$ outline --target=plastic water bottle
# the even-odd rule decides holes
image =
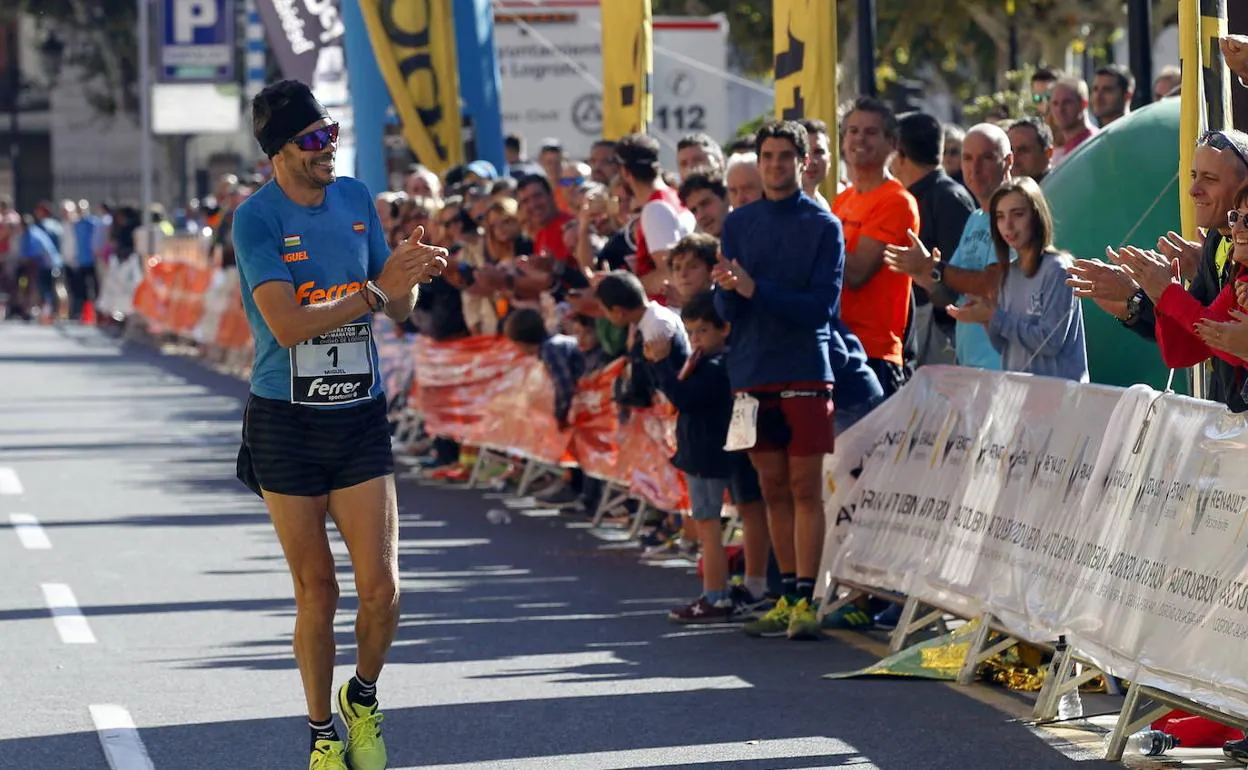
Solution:
[[[491,524],[507,524],[511,523],[511,517],[509,512],[505,509],[492,509],[487,512],[487,518]]]
[[[1059,701],[1058,708],[1058,719],[1062,721],[1077,719],[1083,717],[1083,707],[1080,695],[1077,689],[1073,689],[1062,695]]]
[[[1128,737],[1125,753],[1132,753],[1147,756],[1158,756],[1163,754],[1167,751],[1180,745],[1180,740],[1174,736],[1157,730],[1143,730]]]

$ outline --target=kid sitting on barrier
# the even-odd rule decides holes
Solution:
[[[703,560],[703,592],[695,601],[669,612],[669,620],[683,624],[715,623],[729,621],[733,612],[733,602],[728,589],[728,569],[721,531],[721,513],[733,470],[733,458],[724,448],[733,407],[733,396],[724,362],[724,351],[728,328],[715,309],[713,295],[708,292],[696,296],[685,305],[682,316],[694,350],[683,365],[670,356],[672,340],[661,338],[645,342],[644,355],[651,364],[659,388],[679,412],[677,423],[677,450],[671,464],[686,474],[692,511]]]

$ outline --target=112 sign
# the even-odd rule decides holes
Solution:
[[[670,107],[665,105],[655,108],[655,120],[660,130],[666,132],[672,130],[683,132],[706,131],[706,111],[704,106],[695,104]]]

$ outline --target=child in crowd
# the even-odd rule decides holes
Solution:
[[[585,359],[585,370],[587,374],[594,372],[607,366],[613,359],[607,351],[602,347],[598,332],[598,319],[584,314],[575,314],[570,317],[570,330],[577,341],[579,349]]]
[[[716,263],[716,256],[719,250],[719,242],[717,238],[705,233],[693,233],[682,238],[674,245],[670,253],[671,276],[668,293],[669,301],[676,307],[682,307],[694,297],[712,288],[711,272]]]
[[[671,338],[659,338],[645,343],[644,356],[651,363],[660,389],[677,409],[677,451],[671,462],[686,475],[694,520],[703,560],[703,592],[695,601],[669,612],[669,620],[683,624],[727,622],[733,614],[733,602],[728,589],[728,569],[721,531],[721,512],[733,469],[732,456],[724,448],[733,407],[733,395],[724,363],[724,352],[728,329],[716,310],[710,292],[692,297],[682,310],[682,317],[692,343],[693,352],[682,366],[671,355]]]
[[[637,276],[627,271],[617,270],[605,275],[596,286],[595,296],[604,309],[607,318],[613,325],[628,328],[627,352],[629,364],[617,387],[616,400],[621,406],[622,419],[626,418],[628,408],[649,406],[657,383],[653,368],[644,355],[644,345],[667,345],[671,362],[678,370],[683,367],[690,353],[689,340],[683,323],[676,312],[649,299],[645,289]],[[673,516],[642,543],[648,546],[644,556],[673,555],[690,556],[697,546],[691,527],[678,542],[674,536],[680,530],[679,517]],[[675,544],[674,553],[669,547]]]
[[[548,333],[541,313],[531,308],[520,308],[513,311],[505,321],[504,335],[528,354],[539,357],[553,381],[555,391],[554,414],[561,431],[569,428],[568,417],[577,381],[586,373],[586,364],[576,339],[568,335],[552,335]]]

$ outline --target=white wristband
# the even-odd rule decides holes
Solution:
[[[365,283],[365,288],[375,296],[380,302],[381,307],[384,309],[389,304],[389,297],[377,286],[375,282],[370,280]]]

